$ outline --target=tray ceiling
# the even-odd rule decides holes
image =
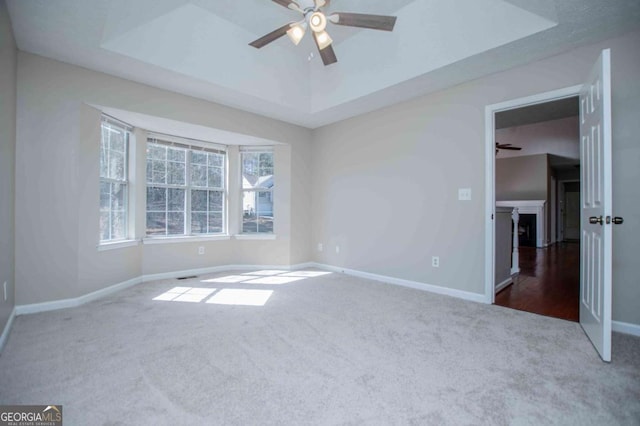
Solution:
[[[640,7],[637,1],[602,2],[594,0],[332,0],[330,11],[341,11],[397,15],[398,19],[394,33],[335,26],[328,27],[339,62],[328,67],[323,65],[309,36],[296,47],[285,37],[260,50],[248,46],[249,42],[288,22],[298,20],[300,15],[268,0],[34,0],[25,1],[7,0],[18,47],[22,50],[155,86],[313,128],[547,56],[583,44],[618,34],[639,27]]]

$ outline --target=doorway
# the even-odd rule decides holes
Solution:
[[[496,145],[493,167],[494,173],[493,189],[495,198],[502,207],[512,202],[515,209],[528,200],[542,205],[542,218],[524,211],[519,215],[517,228],[512,222],[512,234],[519,246],[512,260],[510,282],[506,286],[501,278],[500,290],[492,294],[493,303],[505,307],[577,322],[579,317],[580,279],[580,190],[579,105],[577,88],[571,88],[542,96],[532,102],[515,103],[495,112],[491,129]],[[505,249],[494,235],[494,259],[500,258],[498,251]],[[514,250],[515,240],[507,250]],[[536,226],[541,227],[536,238]]]

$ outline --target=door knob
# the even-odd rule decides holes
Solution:
[[[623,224],[624,220],[622,217],[614,217],[613,219],[613,223],[617,225]]]
[[[589,217],[589,223],[592,224],[598,224],[603,225],[603,217],[601,216],[597,217],[593,216],[591,217]]]

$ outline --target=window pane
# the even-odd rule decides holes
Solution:
[[[125,148],[126,146],[125,141],[126,135],[124,131],[120,130],[116,130],[112,128],[109,132],[110,134],[110,142],[109,149],[113,151],[117,151],[121,153],[125,153]]]
[[[267,176],[273,174],[273,153],[260,153],[259,156],[260,176]]]
[[[150,159],[163,160],[163,163],[167,158],[167,151],[166,147],[159,145],[153,144],[149,143],[151,144],[148,144],[147,153],[147,158]]]
[[[221,233],[223,230],[223,216],[221,212],[217,213],[214,212],[209,214],[209,233]]]
[[[184,219],[185,217],[183,212],[169,212],[167,215],[167,234],[172,235],[180,234],[184,234],[185,231],[184,226]]]
[[[176,211],[184,212],[185,208],[185,189],[168,188],[167,191],[168,202],[167,205],[167,210],[170,212],[178,212]]]
[[[101,143],[100,166],[100,177],[108,178],[109,176],[108,157],[108,153],[107,144],[102,141]]]
[[[185,172],[186,166],[184,163],[170,162],[168,164],[168,179],[167,183],[174,185],[185,185]]]
[[[107,211],[100,211],[100,241],[110,240],[110,213],[107,209]]]
[[[160,213],[147,213],[146,218],[146,226],[148,235],[166,235],[166,214],[163,212]]]
[[[164,212],[166,209],[166,188],[148,187],[147,190],[147,212]]]
[[[254,188],[257,181],[259,171],[258,162],[258,155],[254,153],[242,153],[242,166],[243,188],[248,189]]]
[[[156,160],[152,162],[152,178],[150,183],[166,183],[167,177],[166,179],[167,172],[166,167],[166,163],[163,161]]]
[[[167,160],[177,162],[183,163],[186,163],[186,150],[177,148],[168,148]]]
[[[207,187],[207,167],[202,165],[192,164],[191,167],[191,185],[198,187]]]
[[[223,212],[223,191],[209,191],[209,211],[216,212]]]
[[[109,177],[113,179],[124,180],[125,178],[125,157],[124,153],[113,151],[109,151]]]
[[[265,233],[273,232],[273,209],[272,194],[268,191],[243,191],[243,232],[256,233],[254,232]]]
[[[208,167],[208,187],[221,188],[223,187],[223,176],[222,169],[218,167]]]
[[[111,210],[123,210],[125,209],[127,194],[126,185],[117,183],[111,183],[112,187],[111,192]]]
[[[205,165],[206,167],[207,163],[207,153],[205,152],[192,151],[191,158],[191,159],[192,164]]]
[[[119,211],[112,212],[112,232],[111,239],[122,239],[126,238],[126,212],[123,210]]]
[[[195,234],[200,233],[207,233],[207,212],[203,213],[192,213],[191,218],[192,218],[191,227],[191,232]]]
[[[207,212],[207,191],[201,190],[191,190],[191,207],[192,211],[197,212]]]
[[[222,167],[224,164],[224,155],[220,154],[209,153],[208,158],[208,165],[211,167]]]
[[[108,182],[100,182],[100,211],[109,211],[111,204],[111,193],[110,195],[111,188],[111,184]]]

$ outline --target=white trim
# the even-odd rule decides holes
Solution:
[[[97,247],[98,251],[105,251],[124,248],[137,246],[142,242],[138,240],[122,240],[120,241],[108,242],[104,242],[100,243]]]
[[[495,254],[494,249],[495,231],[493,218],[495,213],[495,125],[494,121],[496,112],[543,103],[555,100],[579,96],[582,84],[564,88],[538,94],[489,105],[485,106],[485,189],[485,212],[486,216],[485,229],[485,288],[484,301],[491,304],[495,302],[494,282],[494,262]]]
[[[62,309],[76,307],[120,291],[143,282],[139,277],[117,284],[74,298],[64,299],[48,302],[16,306],[16,315],[21,315],[45,312]]]
[[[0,336],[0,353],[1,353],[8,339],[10,331],[12,327],[14,319],[17,314],[16,313],[16,308],[14,307],[6,323],[2,333]]]
[[[276,234],[268,233],[255,233],[251,234],[237,234],[232,238],[239,240],[276,240],[277,238]]]
[[[612,321],[612,331],[640,337],[640,325],[628,323],[617,321]]]
[[[485,296],[481,294],[468,292],[419,282],[386,276],[350,269],[325,264],[313,263],[312,266],[321,269],[338,273],[342,273],[353,276],[395,285],[412,288],[438,294],[454,297],[465,300],[480,303],[486,303]]]
[[[313,267],[314,263],[303,263],[288,266],[260,265],[226,265],[214,267],[170,272],[164,273],[144,275],[78,297],[47,302],[16,306],[14,309],[15,315],[24,315],[77,307],[141,283],[157,280],[176,278],[185,276],[198,275],[227,271],[246,270],[259,270],[270,269],[291,271]]]
[[[196,151],[200,148],[211,149],[216,151],[220,151],[220,154],[226,154],[227,150],[227,145],[208,141],[159,133],[151,131],[147,131],[147,142],[150,143],[163,144],[163,142],[170,145],[174,143],[183,145],[188,149],[194,147]]]
[[[189,276],[196,276],[215,273],[228,271],[261,270],[269,269],[290,271],[313,267],[316,265],[312,263],[303,263],[301,264],[291,265],[287,266],[283,265],[226,265],[195,269],[143,275],[141,280],[144,282],[167,279],[171,279]]]
[[[167,237],[146,237],[142,240],[144,245],[164,244],[169,243],[183,243],[196,242],[219,241],[223,241],[230,240],[231,236],[225,234],[223,235],[183,236]]]
[[[495,283],[495,215],[496,211],[495,200],[495,145],[494,141],[495,135],[495,113],[491,106],[485,106],[485,137],[486,141],[485,154],[485,174],[486,178],[485,185],[485,271],[485,298],[484,303],[491,304],[495,303],[495,293],[494,289]]]
[[[513,283],[513,279],[511,276],[495,286],[495,292],[496,294],[508,286],[508,285]]]
[[[75,298],[25,305],[15,306],[0,337],[0,354],[6,342],[15,317],[19,315],[31,314],[76,307],[99,299],[144,282],[165,279],[170,279],[184,276],[199,275],[219,272],[258,269],[256,270],[270,269],[294,271],[309,268],[315,268],[372,280],[394,285],[402,286],[479,303],[486,303],[484,295],[423,283],[344,268],[313,262],[307,262],[288,266],[252,265],[228,265],[206,268],[145,275]],[[640,325],[613,321],[613,331],[636,336],[640,336]],[[511,278],[504,281],[511,281]],[[502,283],[496,287],[501,287]]]

